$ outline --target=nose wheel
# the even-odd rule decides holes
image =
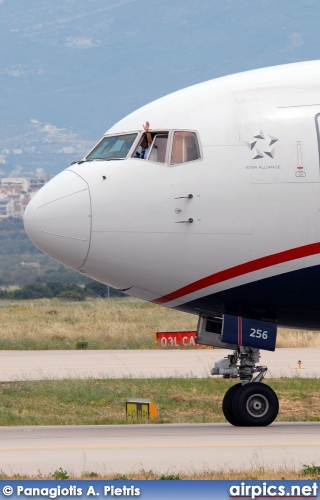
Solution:
[[[279,409],[279,403],[278,398],[273,389],[261,382],[268,368],[264,366],[255,366],[260,357],[259,350],[254,348],[239,346],[237,351],[222,360],[216,362],[214,367],[211,371],[211,375],[221,375],[225,378],[240,378],[241,382],[231,386],[224,396],[222,407],[224,415],[228,422],[235,426],[267,426],[271,424],[277,416]],[[253,376],[256,372],[258,374],[254,379]]]
[[[232,404],[235,395],[238,390],[241,389],[242,385],[241,383],[237,383],[229,388],[225,395],[223,399],[222,406],[223,413],[227,421],[231,424],[235,426],[239,426],[240,424],[238,419],[234,413],[233,411]]]
[[[234,426],[268,426],[274,421],[277,416],[279,409],[279,402],[276,394],[271,387],[259,382],[253,382],[242,385],[239,383],[230,388],[225,395],[222,406],[225,418]]]

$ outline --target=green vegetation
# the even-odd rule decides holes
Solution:
[[[60,265],[37,248],[30,240],[25,232],[22,219],[12,217],[0,221],[0,287],[21,286],[30,283],[45,283],[49,281],[59,281],[62,283],[86,283],[90,281],[81,275]]]
[[[99,282],[91,282],[82,287],[76,284],[63,284],[59,282],[49,282],[45,284],[34,283],[25,285],[20,288],[12,290],[0,290],[0,300],[32,300],[46,298],[57,298],[61,300],[77,302],[78,301],[84,301],[88,297],[98,297],[102,298],[109,297],[124,296],[124,294]]]
[[[0,220],[0,287],[4,289],[14,286],[23,287],[27,285],[34,288],[37,284],[46,284],[57,282],[63,285],[73,284],[99,286],[95,282],[81,274],[66,267],[61,265],[46,255],[33,244],[25,232],[22,219],[13,217]],[[24,290],[24,299],[32,299],[47,296],[52,297],[52,295],[40,295],[40,297],[36,297],[32,295],[34,291],[29,289],[31,296],[26,295],[28,288]],[[12,298],[10,295],[0,295],[0,298]],[[13,298],[21,299],[23,297],[18,296]],[[113,296],[111,287],[109,291]]]
[[[2,256],[5,255],[28,254],[33,255],[37,253],[41,253],[30,240],[25,232],[22,219],[14,217],[10,217],[0,221],[1,254]]]
[[[144,349],[158,347],[154,343],[154,331],[187,330],[192,330],[196,328],[197,320],[196,316],[169,309],[132,298],[122,298],[98,299],[87,297],[86,301],[73,302],[57,299],[46,299],[22,301],[0,301],[0,350],[8,349],[23,350],[78,349]]]
[[[0,471],[0,479],[8,481],[12,479],[15,480],[30,479],[34,480],[53,479],[57,478],[63,480],[64,478],[59,477],[60,471],[68,476],[68,479],[76,480],[79,479],[100,479],[112,481],[119,480],[119,481],[158,480],[185,480],[189,479],[194,480],[238,480],[242,481],[247,480],[291,480],[298,480],[302,481],[311,480],[319,480],[318,476],[311,473],[305,474],[304,469],[300,470],[290,469],[283,467],[276,469],[262,466],[256,469],[248,470],[234,469],[226,471],[224,470],[206,470],[202,472],[192,472],[184,471],[179,473],[179,475],[171,474],[166,475],[143,469],[137,473],[131,472],[130,475],[119,473],[100,474],[96,472],[84,471],[81,475],[77,476],[60,468],[48,475],[42,475],[40,471],[36,476],[30,476],[19,474],[8,475]]]
[[[52,479],[57,480],[66,480],[70,479],[70,476],[66,470],[63,470],[61,467],[55,471],[51,475]]]
[[[151,379],[97,379],[79,380],[75,379],[9,382],[0,384],[1,399],[0,414],[0,426],[53,425],[97,425],[126,424],[126,400],[134,398],[144,398],[158,405],[160,415],[156,423],[200,423],[225,422],[221,407],[222,400],[226,390],[234,383],[228,380],[207,378],[203,379],[190,378],[180,379],[171,378]],[[320,421],[319,379],[283,378],[270,380],[270,384],[277,393],[280,401],[280,411],[276,421]]]
[[[179,472],[179,475],[172,474],[164,475],[148,470],[143,469],[136,473],[130,473],[130,475],[119,473],[100,474],[93,471],[84,471],[79,477],[66,471],[61,468],[47,476],[43,475],[39,472],[36,476],[31,476],[16,474],[10,476],[0,471],[0,480],[16,480],[29,479],[36,480],[51,479],[62,471],[62,473],[67,475],[69,479],[75,480],[80,479],[119,480],[125,481],[144,480],[239,480],[299,480],[303,481],[310,480],[319,480],[319,476],[311,472],[305,474],[305,468],[312,470],[313,466],[306,466],[301,470],[289,469],[285,467],[275,469],[262,466],[248,470],[236,469],[228,470],[206,470],[202,472],[188,471]],[[59,477],[56,479],[65,479]]]
[[[159,479],[160,480],[179,480],[181,479],[179,475],[176,475],[171,474],[167,475],[161,475]]]
[[[310,476],[311,475],[318,480],[320,480],[320,466],[317,466],[313,464],[311,465],[306,465],[304,464],[302,471],[302,475],[306,476]]]
[[[128,297],[98,298],[87,296],[85,300],[70,301],[59,298],[49,299],[0,301],[0,350],[8,349],[21,350],[92,349],[148,349],[159,348],[154,339],[154,332],[159,331],[195,331],[197,327],[197,316],[170,309],[137,299]],[[277,347],[320,347],[320,336],[319,332],[278,329]],[[100,284],[91,283],[90,287],[86,287],[78,293],[93,293],[91,286]],[[56,291],[60,290],[59,286]]]

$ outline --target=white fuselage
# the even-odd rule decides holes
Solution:
[[[132,151],[124,159],[84,161],[71,166],[45,185],[28,206],[25,215],[26,230],[35,244],[58,261],[91,277],[137,297],[196,313],[200,310],[250,314],[251,306],[254,315],[268,318],[283,324],[320,328],[320,313],[316,309],[314,283],[306,291],[310,270],[320,266],[320,171],[319,167],[320,121],[320,60],[252,71],[206,82],[169,95],[136,111],[108,130],[106,136],[132,132],[138,133]],[[165,162],[134,158],[132,154],[143,132],[142,125],[148,119],[151,132],[166,131],[168,138]],[[200,156],[196,161],[172,163],[170,154],[175,131],[192,131],[198,137]],[[296,313],[301,304],[301,314]]]

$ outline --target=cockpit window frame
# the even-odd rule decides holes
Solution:
[[[172,168],[173,167],[199,162],[203,160],[203,156],[202,147],[198,131],[191,129],[166,129],[168,130],[161,129],[155,130],[150,130],[153,140],[147,157],[142,160],[147,161],[158,164]],[[179,163],[175,163],[171,162],[174,137],[175,132],[187,132],[195,135],[199,156],[197,159]],[[154,143],[154,139],[160,134],[167,134],[167,142],[166,153],[164,162],[157,161],[149,158],[152,152],[152,147]],[[136,142],[136,146],[133,148],[133,152],[131,156],[136,159],[141,160],[141,158],[135,156],[142,141],[146,134],[145,132],[141,132]]]
[[[160,129],[158,130],[150,130],[150,134],[152,135],[152,142],[150,146],[150,149],[146,158],[143,158],[144,162],[146,160],[152,163],[155,163],[163,165],[168,165],[168,146],[170,142],[170,138],[171,130],[166,130]],[[150,159],[150,154],[152,153],[152,149],[154,145],[155,138],[162,134],[167,136],[167,142],[165,158],[164,162]],[[139,148],[144,138],[148,139],[147,138],[147,134],[145,132],[141,132],[131,155],[133,159],[141,160],[140,156],[138,156],[139,152]]]
[[[203,160],[203,156],[202,147],[198,131],[190,129],[156,129],[150,131],[153,139],[148,153],[148,157],[142,160],[171,168],[187,164],[192,164]],[[142,158],[135,156],[142,141],[146,134],[144,131],[138,130],[130,131],[102,135],[102,137],[89,152],[82,161],[102,161],[134,159],[141,160]],[[90,156],[104,139],[110,137],[110,138],[118,136],[128,136],[131,135],[136,135],[136,136],[130,148],[125,156],[120,158],[90,158]],[[194,134],[196,139],[199,157],[194,160],[176,163],[172,162],[172,156],[175,133],[184,132]],[[154,159],[150,159],[150,154],[152,153],[152,149],[156,137],[163,134],[167,136],[166,152],[164,161],[157,161]]]
[[[102,137],[95,145],[87,154],[84,159],[85,161],[100,160],[104,161],[117,160],[124,160],[128,158],[136,146],[138,140],[139,140],[140,136],[139,131],[132,131],[128,132],[122,132],[111,134],[106,134],[102,136]],[[122,157],[106,158],[90,158],[90,156],[98,147],[104,140],[105,139],[115,137],[129,136],[131,135],[135,135],[135,137],[129,149],[128,150],[126,155]]]
[[[174,129],[172,131],[170,148],[169,161],[169,165],[170,167],[174,167],[188,164],[192,164],[196,162],[199,162],[203,160],[203,156],[201,142],[200,140],[198,131],[190,129]],[[187,133],[194,134],[196,139],[197,146],[199,157],[195,159],[182,162],[172,162],[172,152],[173,154],[174,141],[175,133],[179,133],[179,132],[183,133]]]
[[[148,160],[156,163],[167,164],[169,148],[168,146],[170,143],[170,131],[159,131],[154,134],[153,139],[148,156]],[[162,161],[151,158],[152,153],[155,148],[159,148],[156,145],[156,140],[161,138],[162,135],[166,140],[165,151],[164,160]]]

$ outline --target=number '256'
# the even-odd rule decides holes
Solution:
[[[266,340],[268,337],[268,332],[260,329],[251,328],[250,331],[251,329],[250,337],[259,338],[263,338],[261,339]]]

